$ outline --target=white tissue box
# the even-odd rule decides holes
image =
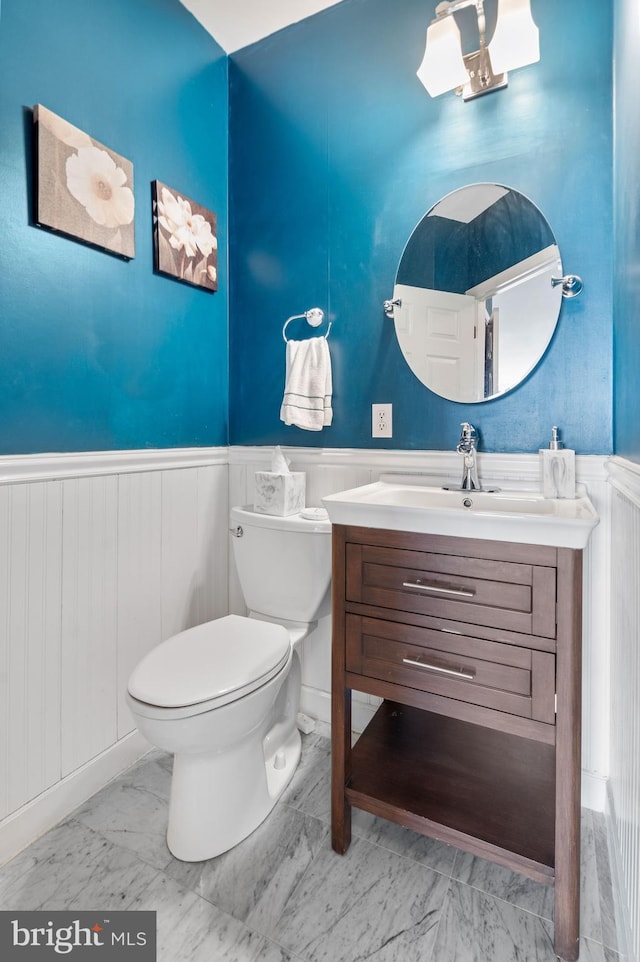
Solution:
[[[287,474],[279,474],[258,470],[255,474],[255,493],[254,508],[256,512],[284,517],[290,515],[298,513],[305,507],[305,490],[306,476],[305,472],[294,472]]]

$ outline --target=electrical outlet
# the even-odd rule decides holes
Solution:
[[[392,438],[392,403],[384,403],[382,404],[372,404],[372,437],[385,438]]]

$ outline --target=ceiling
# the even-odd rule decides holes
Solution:
[[[339,0],[181,0],[184,6],[190,11],[226,52],[230,53],[261,39],[292,23],[299,21],[341,1]]]

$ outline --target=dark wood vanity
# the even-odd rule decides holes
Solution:
[[[567,962],[577,959],[579,950],[582,550],[404,532],[333,524],[332,845],[341,854],[350,846],[352,805],[495,862],[555,887],[555,952]],[[351,745],[351,692],[355,690],[383,698],[383,703],[355,745]]]

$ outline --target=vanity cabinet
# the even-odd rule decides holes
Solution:
[[[582,551],[573,549],[404,532],[333,524],[332,794],[332,845],[341,854],[350,846],[352,805],[555,886],[555,951],[562,959],[573,962],[579,950],[581,660]],[[383,703],[355,745],[351,745],[351,692],[355,690],[383,698]]]

